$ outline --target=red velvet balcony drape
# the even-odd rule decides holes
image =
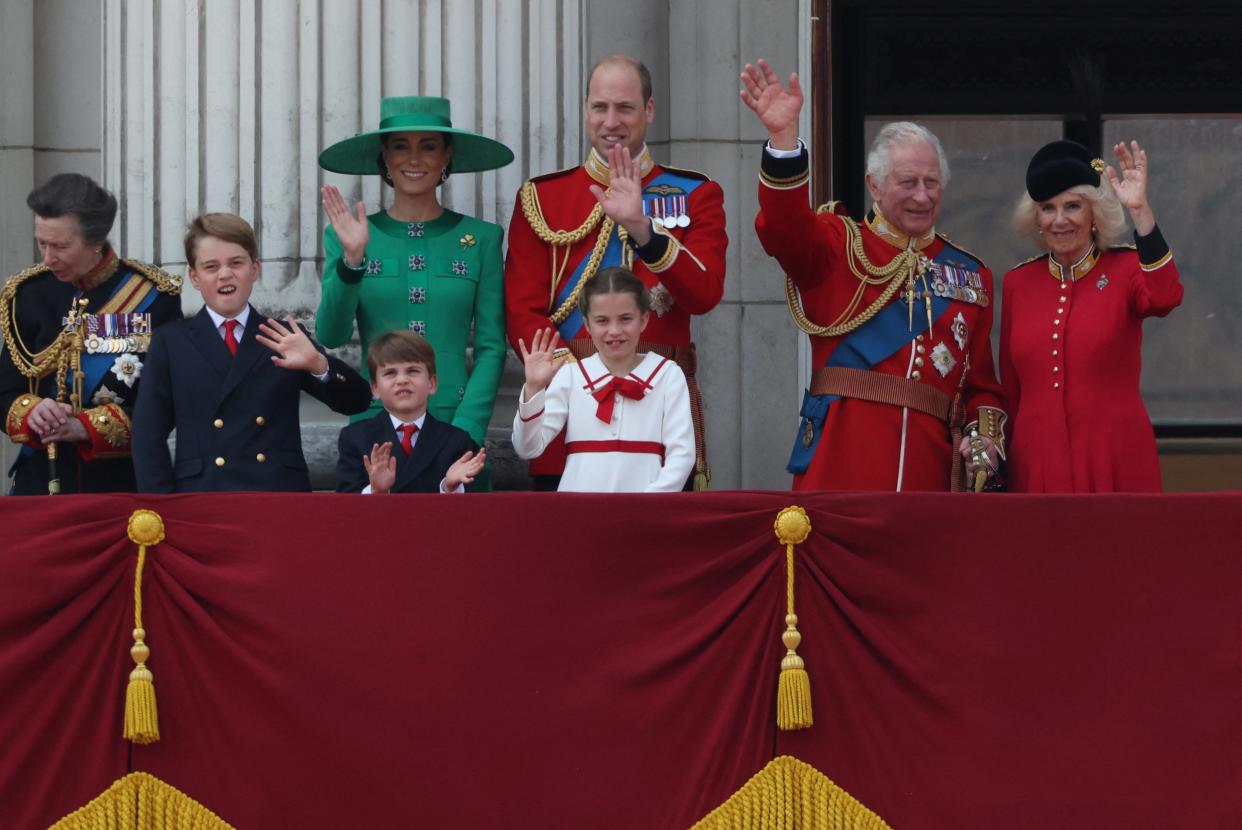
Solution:
[[[792,754],[824,772],[897,828],[1242,826],[1242,551],[1234,538],[1242,495],[1057,497],[728,493],[649,496],[502,494],[487,496],[196,495],[0,499],[5,541],[0,557],[0,825],[41,828],[88,801],[129,769],[148,771],[194,798],[237,827],[494,826],[686,827],[726,799],[776,754]],[[124,535],[129,513],[144,506],[163,516],[167,539],[149,552],[143,611],[160,709],[162,741],[130,749],[120,736],[132,617],[134,546]],[[815,531],[798,549],[797,602],[817,724],[799,733],[777,733],[774,714],[785,596],[784,551],[771,531],[777,510],[796,502],[807,509]]]

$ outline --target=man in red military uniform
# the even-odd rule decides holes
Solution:
[[[644,139],[655,114],[649,71],[642,63],[625,55],[611,55],[597,62],[589,77],[584,119],[592,149],[583,165],[533,178],[519,192],[509,231],[509,248],[505,265],[506,327],[515,352],[519,338],[529,345],[535,332],[552,324],[575,355],[584,357],[594,349],[576,306],[581,284],[601,267],[621,265],[631,268],[650,290],[653,311],[639,351],[655,351],[675,360],[685,372],[690,387],[696,435],[695,487],[704,488],[709,474],[704,455],[701,407],[695,376],[695,353],[690,337],[690,315],[708,313],[724,294],[726,238],[722,188],[700,173],[655,164]],[[538,489],[553,489],[564,465],[564,440],[559,440],[529,465]]]
[[[882,128],[868,155],[867,187],[875,203],[861,227],[833,205],[814,213],[808,202],[809,157],[796,132],[803,97],[795,73],[786,88],[763,60],[743,72],[741,97],[770,132],[761,167],[756,229],[766,251],[776,258],[801,295],[805,311],[791,287],[790,306],[798,325],[811,336],[814,372],[801,409],[801,420],[789,466],[795,489],[912,490],[929,491],[984,487],[1003,457],[1004,419],[990,346],[992,275],[980,261],[933,231],[948,170],[937,138],[923,127],[903,121]],[[967,460],[964,471],[958,453]]]

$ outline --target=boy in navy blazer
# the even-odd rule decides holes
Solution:
[[[460,492],[483,470],[485,451],[474,452],[476,446],[466,431],[436,419],[427,410],[427,401],[437,388],[434,349],[425,338],[411,331],[393,331],[374,339],[366,355],[373,394],[383,403],[385,412],[345,427],[340,433],[336,488],[341,492],[383,493]]]
[[[133,421],[133,456],[139,492],[252,491],[310,491],[310,482],[301,443],[299,399],[304,390],[340,413],[353,414],[366,410],[371,398],[365,379],[345,363],[326,354],[288,315],[288,327],[260,315],[248,302],[260,269],[255,235],[249,224],[233,214],[202,214],[191,223],[185,239],[189,278],[204,297],[205,306],[196,316],[161,327],[151,341]],[[176,458],[171,459],[166,438],[176,429]]]

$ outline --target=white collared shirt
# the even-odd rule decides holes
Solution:
[[[216,329],[222,340],[226,338],[226,330],[224,324],[227,320],[232,319],[237,321],[238,325],[234,332],[234,336],[238,343],[240,343],[246,327],[251,310],[248,304],[235,318],[226,318],[207,306],[206,309],[211,318]]]

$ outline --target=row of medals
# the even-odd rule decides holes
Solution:
[[[983,289],[980,273],[955,266],[943,265],[932,261],[929,266],[932,278],[932,291],[936,296],[958,300],[985,307],[989,305],[989,297]]]
[[[691,223],[688,213],[688,199],[686,195],[652,198],[643,200],[644,215],[650,217],[667,229],[688,227]]]
[[[148,312],[143,314],[84,315],[87,333],[84,345],[87,354],[96,354],[142,353],[147,351],[151,337],[151,316]],[[107,335],[101,336],[100,329],[106,329]],[[125,331],[112,332],[120,328],[128,329]],[[108,318],[107,322],[101,322],[102,317]]]

